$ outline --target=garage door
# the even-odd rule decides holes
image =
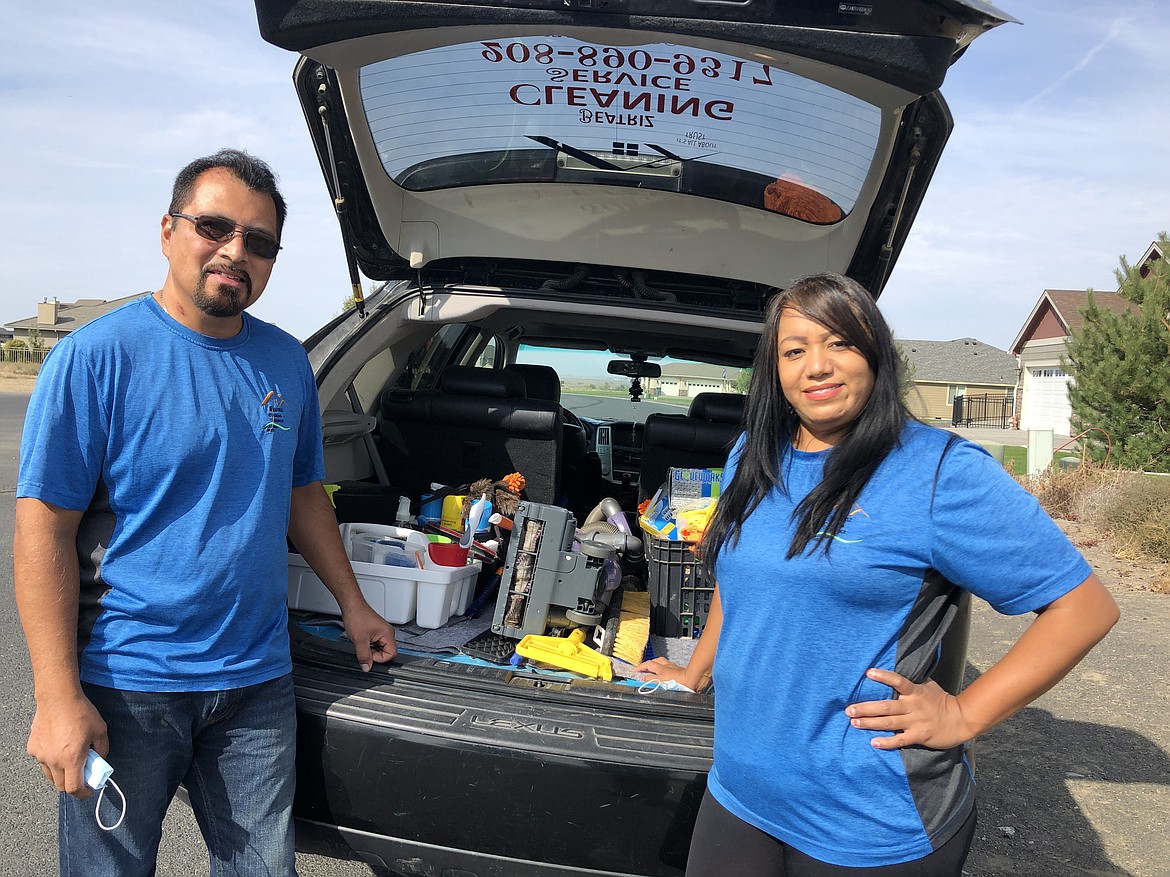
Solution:
[[[1071,410],[1067,389],[1071,376],[1059,367],[1029,368],[1029,380],[1024,397],[1022,425],[1025,429],[1051,429],[1057,435],[1070,435],[1070,424]]]

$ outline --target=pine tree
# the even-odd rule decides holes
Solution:
[[[742,368],[738,374],[735,383],[735,391],[742,394],[749,393],[752,374],[752,368]]]
[[[1153,259],[1143,265],[1132,266],[1122,256],[1117,274],[1120,295],[1133,305],[1127,313],[1116,314],[1100,309],[1090,289],[1087,306],[1081,309],[1084,327],[1069,341],[1066,368],[1074,378],[1069,388],[1074,431],[1094,430],[1086,438],[1091,458],[1103,463],[1109,444],[1109,463],[1121,468],[1170,473],[1170,273],[1165,258]],[[1157,236],[1163,255],[1170,255],[1170,244],[1164,231]]]

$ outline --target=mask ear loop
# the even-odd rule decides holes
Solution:
[[[661,681],[656,678],[645,680],[638,688],[638,692],[642,694],[649,694],[658,690],[661,686]]]
[[[122,823],[126,814],[127,807],[125,797],[122,791],[112,779],[108,779],[99,792],[97,802],[95,808],[95,818],[99,827],[105,831],[111,831],[119,827]],[[108,825],[103,823],[100,814],[101,805],[108,787],[113,787],[121,801],[121,813],[115,823]]]

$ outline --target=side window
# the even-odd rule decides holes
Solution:
[[[439,375],[448,363],[452,361],[459,349],[465,344],[468,327],[462,324],[449,324],[444,326],[411,355],[408,365],[399,382],[399,386],[414,389],[430,389],[437,385]]]
[[[504,346],[502,340],[497,336],[489,336],[473,364],[477,368],[504,368]]]
[[[947,398],[947,405],[953,404],[955,396],[964,396],[966,392],[966,386],[962,385],[951,385],[948,387]]]

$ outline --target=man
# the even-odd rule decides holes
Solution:
[[[286,207],[268,165],[240,151],[224,150],[189,164],[175,180],[172,202],[161,224],[161,246],[170,266],[162,289],[80,328],[57,344],[42,369],[26,416],[17,493],[14,557],[16,598],[31,657],[37,706],[27,747],[59,792],[59,849],[62,875],[153,875],[163,816],[180,782],[186,786],[216,874],[295,875],[291,822],[294,775],[295,718],[285,603],[287,584],[286,534],[335,595],[363,671],[396,655],[392,628],[365,602],[355,581],[325,492],[319,404],[309,362],[296,339],[244,312],[264,291],[278,251]],[[119,815],[86,788],[81,773],[89,747],[105,757],[126,800],[125,820],[113,831],[102,830]]]

